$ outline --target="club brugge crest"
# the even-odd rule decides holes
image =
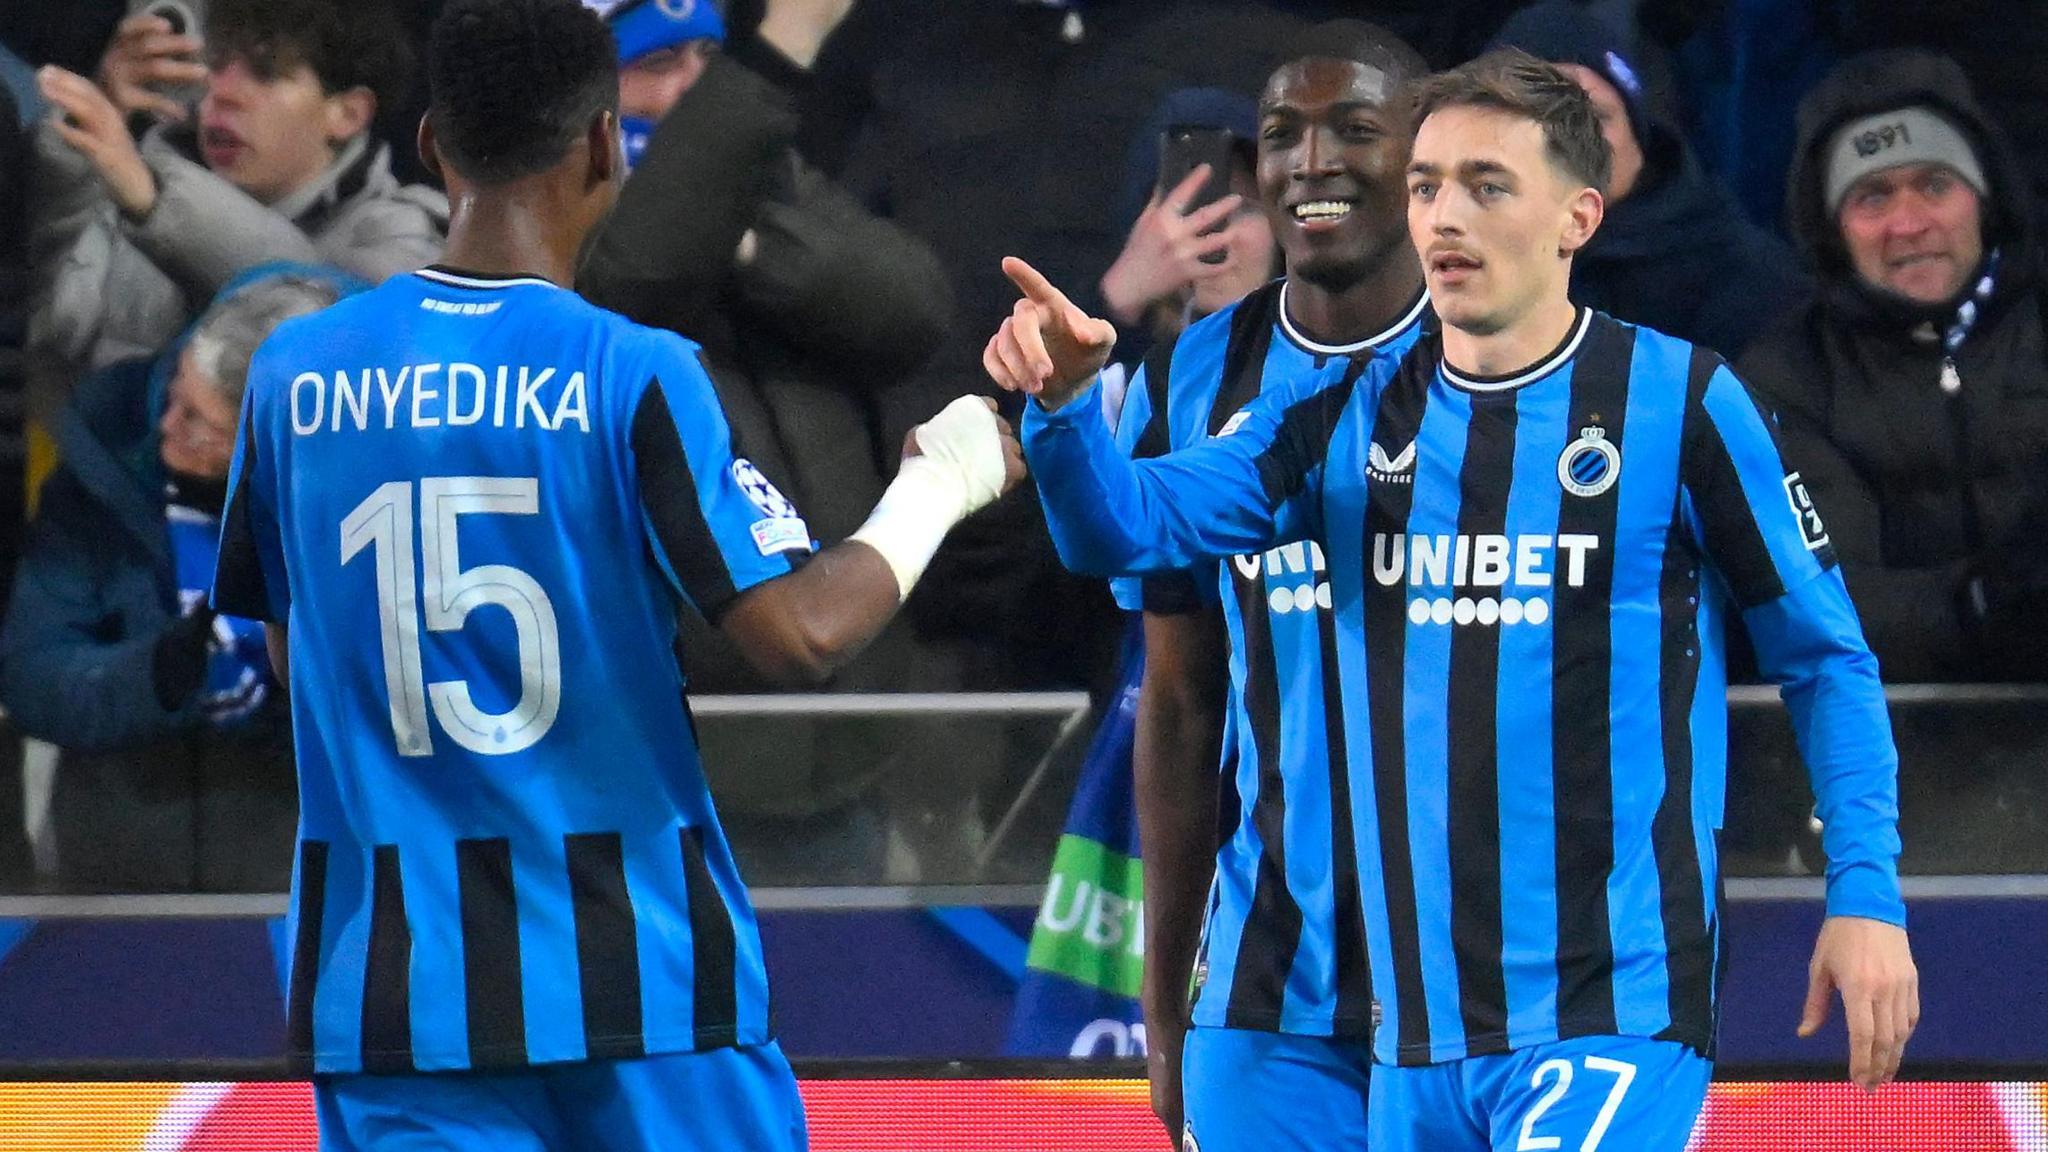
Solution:
[[[1621,462],[1620,450],[1606,438],[1605,429],[1592,424],[1583,429],[1581,435],[1565,448],[1558,461],[1558,480],[1565,490],[1578,497],[1596,497],[1611,489],[1619,478]]]

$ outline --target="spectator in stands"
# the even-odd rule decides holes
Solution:
[[[2043,84],[2040,61],[2048,58],[2048,23],[2037,0],[1947,0],[1938,4],[1921,0],[1835,0],[1841,7],[1841,39],[1848,50],[1908,47],[1937,51],[1957,62],[1990,119],[2004,130],[2026,179],[2037,220],[2048,205],[2048,84]]]
[[[798,126],[785,83],[796,83],[846,5],[770,0],[756,46],[760,72],[720,52],[721,14],[712,4],[623,6],[589,0],[609,12],[622,57],[621,113],[632,170],[614,213],[591,242],[577,285],[588,298],[644,324],[676,331],[699,343],[729,420],[752,461],[801,509],[822,544],[838,542],[860,526],[892,475],[900,443],[883,441],[874,395],[919,368],[947,330],[950,285],[930,247],[867,209],[800,159],[791,146]],[[749,725],[730,723],[705,733],[705,763],[736,851],[754,883],[881,882],[885,836],[880,772],[893,762],[869,742],[828,738],[844,730],[791,728],[776,720],[773,754]],[[899,621],[833,679],[838,691],[898,691],[910,688],[924,661],[908,623]],[[702,693],[769,690],[720,632],[690,620],[683,645],[692,687]],[[810,736],[807,754],[791,755],[790,740]],[[922,749],[925,764],[946,763],[942,750]]]
[[[204,41],[172,34],[168,22],[145,13],[123,22],[101,63],[98,83],[56,67],[42,70],[40,90],[53,109],[39,136],[31,254],[41,292],[30,328],[38,414],[46,418],[83,372],[159,351],[228,280],[258,263],[280,259],[331,264],[373,280],[431,262],[439,252],[446,223],[446,198],[424,186],[400,186],[390,172],[389,147],[367,132],[378,107],[404,90],[413,51],[383,0],[212,0]],[[205,87],[195,117],[162,89],[192,82]],[[160,120],[138,143],[127,126],[137,113]]]
[[[1521,48],[1562,68],[1588,91],[1615,159],[1605,218],[1598,232],[1574,262],[1571,289],[1574,301],[1706,346],[1733,360],[1755,337],[1807,297],[1809,290],[1795,256],[1784,244],[1744,218],[1730,196],[1704,171],[1678,133],[1652,118],[1626,40],[1601,19],[1571,0],[1546,0],[1514,15],[1501,30],[1498,44]]]
[[[247,364],[259,343],[283,320],[325,307],[353,284],[305,265],[261,267],[225,290],[185,339],[157,358],[122,362],[81,385],[57,432],[63,463],[45,486],[0,640],[0,699],[21,729],[63,748],[54,805],[60,876],[67,887],[91,890],[282,891],[287,886],[296,813],[288,709],[270,671],[260,624],[216,615],[206,606]]]
[[[1798,108],[1799,144],[1786,193],[1791,222],[1820,282],[1819,297],[1754,344],[1739,368],[1777,409],[1787,452],[1824,520],[1814,521],[1815,546],[1830,541],[1843,567],[1884,674],[1897,681],[2048,679],[2048,345],[2044,345],[2044,293],[2027,189],[2005,141],[1980,108],[1959,68],[1945,58],[1918,51],[1887,51],[1845,60]]]
[[[1001,256],[1024,251],[1053,282],[1094,285],[1125,243],[1130,218],[1119,209],[1128,145],[1166,93],[1191,85],[1257,92],[1306,25],[1266,4],[1234,0],[1118,0],[1114,3],[1019,3],[1014,0],[861,0],[821,52],[803,148],[872,206],[931,244],[955,280],[957,321],[926,369],[880,396],[885,442],[899,438],[921,413],[969,389],[989,387],[979,364],[986,337],[1010,310],[1016,293],[999,271]],[[924,635],[944,642],[960,677],[982,689],[1037,688],[1107,681],[1119,628],[1100,582],[1069,576],[1057,561],[1034,494],[1021,489],[956,529],[906,609]],[[1091,291],[1077,303],[1099,315],[1103,306]]]
[[[1214,88],[1191,88],[1169,93],[1133,142],[1128,183],[1143,189],[1144,203],[1115,262],[1104,273],[1098,285],[1110,318],[1119,327],[1118,365],[1136,365],[1154,341],[1170,339],[1195,320],[1230,305],[1280,273],[1280,252],[1270,225],[1260,207],[1255,181],[1257,105],[1250,97]],[[1161,134],[1174,125],[1228,131],[1232,143],[1225,200],[1189,210],[1207,176],[1207,171],[1187,176],[1169,188],[1159,186]]]

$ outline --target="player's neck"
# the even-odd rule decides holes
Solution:
[[[493,195],[466,194],[452,203],[448,241],[440,263],[483,276],[539,276],[565,288],[572,287],[580,243],[561,234],[560,216],[546,210],[537,198],[494,190]]]
[[[1461,374],[1476,377],[1498,377],[1511,375],[1540,361],[1562,346],[1577,318],[1578,310],[1562,292],[1544,301],[1521,318],[1500,330],[1482,334],[1462,329],[1446,321],[1442,327],[1443,355],[1448,365]]]
[[[1424,287],[1420,263],[1411,256],[1389,259],[1354,285],[1336,292],[1290,275],[1285,299],[1289,322],[1306,336],[1320,343],[1339,346],[1351,344],[1385,331],[1404,316]]]

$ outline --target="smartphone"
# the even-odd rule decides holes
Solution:
[[[1220,200],[1230,193],[1230,182],[1236,138],[1228,129],[1190,125],[1171,125],[1161,134],[1158,191],[1163,194],[1177,186],[1200,165],[1209,165],[1209,175],[1186,209],[1191,212]],[[1222,252],[1202,256],[1204,263],[1221,264],[1227,257]],[[1203,234],[1211,234],[1227,227],[1227,221],[1213,226]]]
[[[160,17],[169,24],[173,34],[203,38],[206,9],[205,0],[128,0],[127,8],[129,15],[147,13]],[[189,107],[195,107],[205,94],[205,85],[201,83],[168,86],[162,89],[165,95]]]

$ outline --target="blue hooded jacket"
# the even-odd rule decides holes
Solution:
[[[152,675],[152,654],[159,637],[180,618],[180,605],[166,527],[165,471],[160,461],[157,425],[189,331],[156,357],[115,364],[82,381],[55,431],[61,463],[43,487],[0,639],[0,699],[21,730],[69,749],[100,751],[123,748],[193,728],[203,722],[196,698],[168,711],[158,701]],[[277,262],[251,269],[222,288],[222,298],[258,281],[292,275],[330,280],[347,296],[367,286],[354,278],[324,267]],[[284,709],[276,708],[276,724],[287,723]]]

